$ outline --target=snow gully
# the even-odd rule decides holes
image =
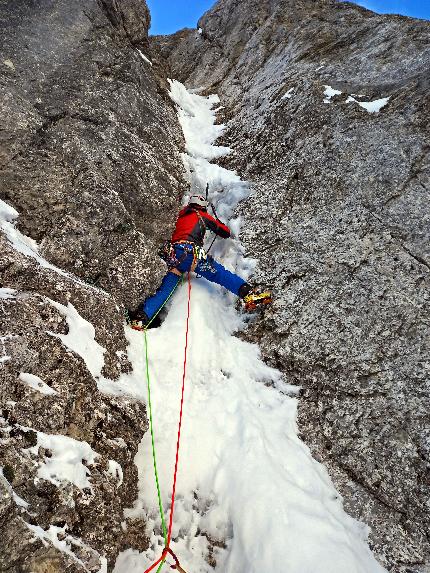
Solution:
[[[194,278],[189,329],[188,369],[181,448],[171,546],[188,573],[264,573],[384,573],[367,546],[368,527],[347,515],[325,468],[313,459],[308,448],[298,438],[296,420],[297,400],[291,394],[298,389],[287,385],[279,372],[262,362],[257,346],[243,341],[233,334],[245,326],[242,318],[234,309],[230,295],[207,283]],[[183,159],[192,191],[203,192],[208,181],[217,212],[239,236],[241,221],[233,215],[238,202],[250,195],[249,185],[236,174],[211,162],[231,151],[226,147],[215,146],[225,127],[216,123],[217,96],[204,97],[190,92],[179,82],[171,81],[171,96],[176,104],[186,143]],[[169,314],[160,328],[149,332],[152,405],[156,422],[156,441],[161,498],[165,509],[169,509],[172,469],[175,464],[175,437],[179,409],[178,386],[183,365],[183,346],[177,335],[184,332],[187,309],[187,289],[182,286],[175,295]],[[151,439],[147,432],[135,460],[139,471],[139,493],[133,508],[126,511],[127,517],[145,518],[150,545],[145,553],[127,550],[118,557],[114,573],[141,573],[159,558],[165,546],[152,468]],[[237,237],[215,244],[216,255],[225,266],[247,278],[257,263],[246,258]],[[134,375],[145,372],[141,334],[131,331],[129,353],[134,366]]]

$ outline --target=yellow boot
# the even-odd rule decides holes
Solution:
[[[258,292],[253,291],[243,297],[244,304],[246,310],[254,310],[257,306],[270,304],[272,301],[272,297],[270,291]]]

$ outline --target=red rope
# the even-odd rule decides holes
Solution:
[[[173,486],[169,524],[167,542],[166,546],[161,556],[153,565],[146,569],[144,573],[148,573],[154,569],[166,556],[168,552],[173,555],[178,566],[179,562],[170,548],[171,535],[172,531],[175,499],[178,467],[179,461],[179,455],[183,409],[184,395],[186,374],[187,362],[188,340],[191,303],[191,283],[190,272],[188,272],[188,300],[187,311],[186,330],[184,356],[181,398],[180,410],[177,441],[175,465],[173,482]]]
[[[190,272],[188,273],[188,306],[187,310],[186,333],[184,355],[181,401],[179,421],[177,441],[176,456],[171,504],[169,527],[168,533],[167,548],[170,548],[171,534],[172,530],[174,509],[177,475],[178,466],[181,431],[183,411],[183,407],[185,384],[187,360],[188,340],[190,312],[191,288]]]

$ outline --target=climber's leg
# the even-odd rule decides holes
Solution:
[[[207,268],[208,265],[203,261],[199,261],[195,271],[198,275],[203,277],[208,280],[224,287],[237,296],[241,296],[245,289],[240,287],[247,284],[245,280],[224,268],[220,263],[211,258],[210,259],[210,264],[213,269],[212,271]]]
[[[156,314],[176,288],[181,279],[181,274],[169,271],[164,277],[160,285],[155,294],[147,298],[137,309],[144,312],[149,321]]]

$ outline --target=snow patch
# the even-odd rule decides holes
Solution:
[[[291,99],[293,93],[295,88],[293,87],[292,86],[281,98],[281,100],[290,99]]]
[[[324,85],[325,89],[324,94],[326,96],[324,100],[323,99],[324,103],[330,103],[332,98],[337,95],[341,95],[342,91],[334,89],[329,85]]]
[[[350,103],[355,102],[361,107],[365,109],[369,113],[378,113],[382,108],[386,106],[390,98],[390,97],[383,98],[371,101],[365,102],[356,100],[353,96],[349,96],[346,101],[346,103]]]
[[[18,212],[12,207],[0,199],[0,230],[4,232],[8,240],[14,249],[24,255],[35,259],[42,267],[53,270],[62,276],[69,277],[67,273],[47,262],[38,252],[38,247],[36,242],[30,238],[20,233],[15,227],[14,221],[18,216]]]
[[[198,34],[201,35],[203,34],[203,31],[201,27],[199,27],[198,30]]]
[[[21,372],[19,376],[19,379],[26,384],[31,388],[45,395],[53,395],[58,394],[57,392],[45,383],[42,379],[35,375],[29,373]]]
[[[3,471],[3,467],[0,466],[0,478],[3,483],[4,484],[11,495],[16,505],[24,509],[26,509],[29,507],[29,503],[15,493],[11,485],[4,475]]]
[[[1,367],[5,362],[11,360],[11,356],[6,354],[6,347],[5,342],[10,339],[14,338],[15,336],[10,334],[6,334],[8,335],[0,336],[0,342],[2,346],[3,356],[0,356],[0,363]]]
[[[153,66],[153,64],[151,60],[147,58],[140,49],[137,49],[138,52],[142,59],[149,64],[151,65],[149,66]]]
[[[108,473],[118,480],[118,488],[123,482],[123,472],[122,468],[120,464],[114,460],[109,460]]]
[[[59,487],[62,481],[70,482],[80,489],[88,488],[93,489],[89,480],[90,471],[82,462],[92,465],[100,455],[93,451],[89,444],[84,441],[79,441],[67,436],[61,435],[47,434],[37,431],[37,445],[26,450],[32,454],[37,455],[40,446],[51,451],[52,455],[40,463],[37,474],[38,478],[49,481]],[[22,429],[34,431],[31,427]]]
[[[93,325],[82,317],[70,302],[66,306],[50,299],[47,300],[65,317],[69,328],[68,334],[59,334],[52,332],[47,332],[51,335],[60,339],[65,346],[80,356],[84,361],[88,369],[94,378],[100,377],[104,364],[104,353],[107,351],[95,341],[95,330]]]
[[[83,561],[76,556],[72,549],[73,546],[82,547],[86,548],[92,553],[96,553],[100,561],[100,568],[97,573],[107,573],[107,562],[106,558],[99,555],[96,551],[85,544],[80,540],[68,534],[67,533],[67,525],[61,527],[52,525],[46,530],[39,526],[30,524],[24,521],[25,524],[35,537],[41,540],[45,547],[50,545],[51,543],[56,549],[72,558],[74,562],[78,563],[86,572],[88,570]]]
[[[0,288],[0,299],[12,299],[16,298],[16,293],[18,292],[14,289],[6,288]]]

